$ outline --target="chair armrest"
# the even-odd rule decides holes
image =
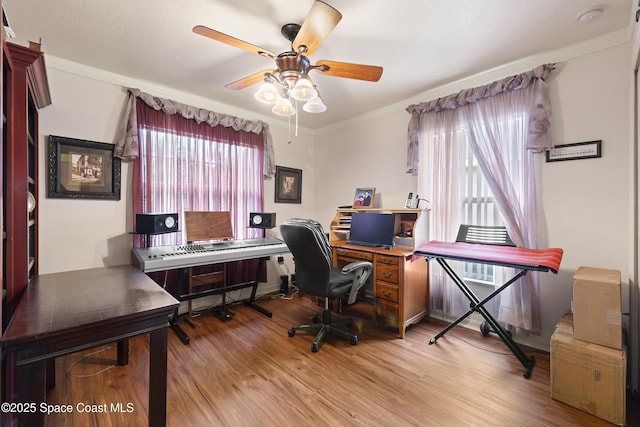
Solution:
[[[357,297],[358,291],[366,282],[371,274],[373,266],[372,263],[365,261],[358,261],[347,264],[341,270],[343,274],[348,274],[355,271],[355,276],[352,284],[348,300],[348,304],[354,304]]]
[[[348,264],[344,266],[341,270],[343,274],[347,274],[352,272],[359,268],[360,268],[364,267],[369,269],[370,271],[372,268],[372,263],[371,263],[367,261],[357,261]]]

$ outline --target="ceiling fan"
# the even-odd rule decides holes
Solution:
[[[226,85],[227,88],[240,90],[264,80],[264,84],[255,95],[258,100],[274,104],[273,113],[289,116],[297,113],[288,97],[307,102],[303,106],[303,110],[309,112],[324,112],[326,108],[314,84],[309,77],[309,72],[315,70],[329,76],[354,79],[375,82],[379,80],[383,71],[383,67],[326,60],[319,60],[313,66],[308,57],[313,54],[342,18],[341,13],[324,2],[316,0],[306,17],[302,25],[291,23],[282,26],[281,34],[291,42],[291,50],[283,52],[277,55],[271,51],[201,25],[195,26],[192,32],[262,56],[273,58],[277,68],[263,70]],[[278,83],[282,90],[281,96],[273,83]]]

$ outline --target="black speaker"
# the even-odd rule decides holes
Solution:
[[[249,226],[251,228],[255,228],[270,229],[276,227],[276,213],[252,212],[254,213],[250,213]]]
[[[149,234],[161,233],[178,231],[178,213],[145,213],[143,214],[136,214],[136,233]]]

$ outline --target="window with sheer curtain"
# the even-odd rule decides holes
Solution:
[[[262,136],[219,126],[213,127],[174,115],[168,115],[138,103],[139,157],[135,166],[134,192],[139,191],[140,212],[177,212],[182,219],[185,211],[230,211],[235,239],[260,238],[262,231],[248,228],[249,212],[261,211],[263,207],[263,166],[264,152]],[[152,245],[186,244],[185,229],[181,223],[182,232],[152,236]]]
[[[520,247],[537,248],[537,209],[534,155],[552,148],[550,132],[550,106],[545,79],[554,67],[550,64],[481,87],[470,89],[442,98],[411,106],[407,109],[411,115],[408,131],[409,142],[407,156],[408,171],[418,174],[418,192],[425,195],[432,203],[429,239],[442,241],[454,241],[460,224],[491,225],[505,225],[513,241]],[[508,330],[540,333],[540,318],[538,274],[533,272],[518,280],[485,306]],[[432,268],[430,272],[431,308],[449,314],[457,314],[468,310],[468,302],[440,269]],[[458,261],[453,268],[468,279],[502,284],[505,276],[513,273],[502,267],[485,269]]]

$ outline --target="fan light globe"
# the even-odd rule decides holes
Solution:
[[[291,116],[295,114],[295,110],[290,100],[286,98],[280,98],[274,106],[272,110],[273,113],[282,116]]]
[[[302,101],[307,101],[317,97],[317,91],[313,87],[310,81],[305,77],[300,77],[293,88],[290,92],[291,96],[296,99]]]
[[[254,96],[257,100],[265,103],[272,104],[276,103],[280,98],[280,96],[275,86],[270,82],[265,81],[260,88],[255,94]]]
[[[318,96],[306,102],[302,107],[305,112],[312,113],[321,113],[327,110],[326,106],[323,102],[320,96]]]

